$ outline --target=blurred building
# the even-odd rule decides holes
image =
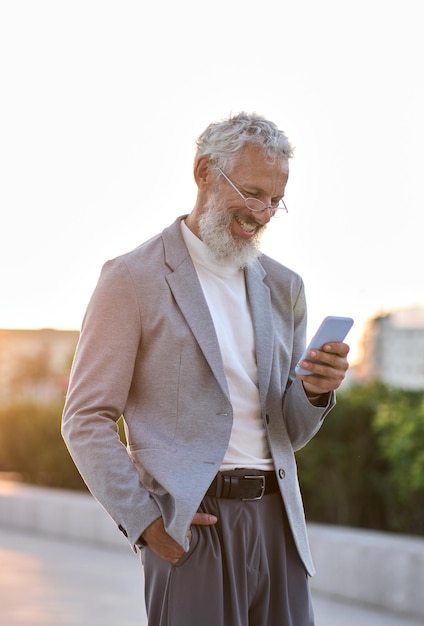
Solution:
[[[44,329],[36,330],[0,329],[0,403],[25,401],[48,402],[64,397],[67,387],[71,363],[79,335],[79,331]]]
[[[0,329],[0,403],[23,401],[47,402],[65,398],[71,365],[80,331],[51,329],[29,330]],[[352,384],[379,380],[391,386],[413,390],[424,390],[424,308],[417,307],[397,311],[375,317],[369,321],[362,339],[362,356],[359,363],[350,368],[346,384]]]
[[[359,364],[353,368],[352,379],[365,382],[379,380],[391,386],[413,390],[424,390],[424,308],[416,307],[414,308],[400,310],[376,317],[369,321],[362,342],[362,358]]]

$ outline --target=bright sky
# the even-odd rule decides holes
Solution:
[[[353,2],[302,0],[218,0],[202,6],[187,0],[154,2],[119,0],[3,0],[0,6],[0,216],[0,328],[78,328],[104,261],[132,248],[163,229],[178,215],[191,210],[195,196],[192,167],[196,137],[209,123],[241,110],[260,112],[275,121],[297,147],[286,195],[289,214],[271,222],[262,249],[304,276],[308,299],[310,336],[325,314],[352,315],[356,323],[349,336],[353,357],[366,320],[378,313],[405,306],[424,305],[422,247],[424,103],[422,15],[420,1],[360,0]]]

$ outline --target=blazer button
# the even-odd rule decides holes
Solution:
[[[278,471],[278,475],[280,479],[283,479],[285,476],[285,470],[281,468]]]

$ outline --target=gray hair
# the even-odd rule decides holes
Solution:
[[[204,155],[208,155],[215,164],[224,169],[230,166],[239,150],[247,143],[253,143],[261,147],[267,160],[274,161],[280,159],[290,159],[293,155],[293,148],[284,132],[278,129],[276,124],[255,113],[248,113],[242,112],[223,120],[210,124],[198,138],[196,142],[197,148],[195,160]]]

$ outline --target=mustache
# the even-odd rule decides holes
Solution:
[[[214,202],[212,198],[204,207],[204,210],[199,220],[199,225],[200,237],[218,261],[228,262],[233,263],[240,268],[245,267],[255,260],[260,254],[260,241],[265,225],[259,224],[254,218],[239,210],[228,210],[223,202],[218,199]],[[257,230],[251,238],[247,240],[233,236],[231,226],[234,219],[239,219],[246,224],[255,226]]]

